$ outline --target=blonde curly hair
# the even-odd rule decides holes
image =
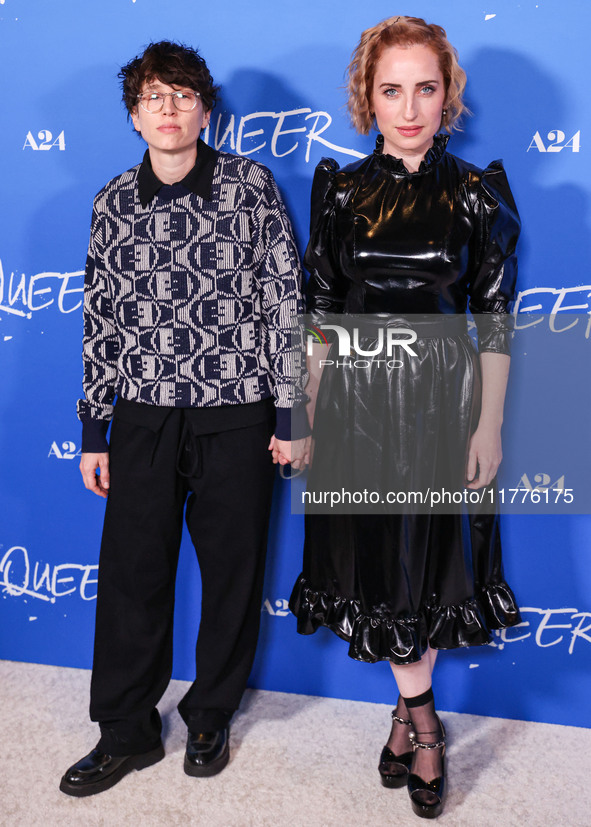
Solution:
[[[428,24],[421,18],[402,16],[388,18],[377,25],[363,32],[347,70],[348,108],[353,126],[360,134],[367,135],[376,122],[371,108],[371,99],[376,66],[384,50],[392,46],[405,48],[415,45],[425,45],[436,54],[444,80],[446,93],[445,107],[441,125],[449,133],[454,129],[460,130],[458,121],[463,112],[468,113],[462,98],[466,83],[466,74],[459,64],[456,50],[450,43],[443,28],[435,24]]]

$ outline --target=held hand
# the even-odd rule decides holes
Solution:
[[[85,487],[97,495],[106,498],[107,496],[110,483],[109,466],[109,455],[107,451],[103,453],[82,453],[80,465],[80,469]],[[101,472],[97,476],[97,470]]]
[[[468,489],[478,489],[489,485],[495,476],[502,459],[502,449],[500,427],[479,424],[470,441],[466,474]]]
[[[291,463],[292,468],[296,470],[302,470],[309,463],[310,453],[310,437],[289,441],[280,440],[273,436],[269,444],[268,448],[272,453],[273,463],[283,465]]]

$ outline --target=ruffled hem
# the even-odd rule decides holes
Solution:
[[[297,619],[297,631],[301,634],[311,634],[324,625],[349,643],[349,657],[360,661],[372,663],[383,660],[390,660],[398,664],[417,662],[429,645],[437,650],[488,644],[492,639],[491,630],[514,626],[521,622],[518,606],[510,587],[503,581],[483,586],[478,595],[462,604],[447,606],[427,606],[416,616],[405,618],[395,618],[377,609],[371,616],[363,612],[359,601],[330,595],[326,592],[314,590],[301,574],[296,583],[290,599],[290,608]]]

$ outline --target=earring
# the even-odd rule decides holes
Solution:
[[[447,114],[447,109],[443,109],[442,112],[442,116],[446,116]]]

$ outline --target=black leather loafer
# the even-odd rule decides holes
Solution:
[[[128,756],[111,756],[95,748],[88,754],[67,770],[60,782],[60,790],[68,795],[81,797],[99,793],[112,787],[116,784],[128,773],[133,770],[140,770],[158,762],[164,757],[164,748],[161,744],[149,752]]]
[[[221,772],[227,764],[229,759],[229,727],[220,730],[198,733],[188,733],[187,744],[184,762],[184,770],[186,774],[198,777],[209,777]]]

